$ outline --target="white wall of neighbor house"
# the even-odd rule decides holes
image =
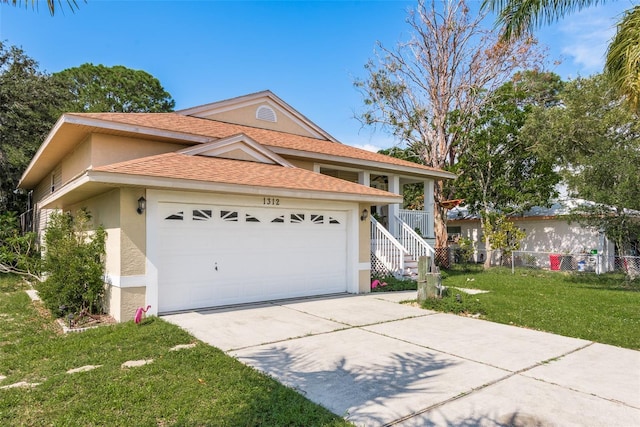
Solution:
[[[589,252],[593,249],[597,249],[607,255],[611,250],[611,244],[594,228],[580,226],[577,222],[569,224],[566,220],[548,219],[524,219],[515,221],[516,225],[525,232],[526,236],[522,243],[520,251],[560,253],[576,253]],[[448,225],[449,231],[456,231],[459,226],[461,237],[470,239],[475,242],[477,250],[485,250],[484,238],[481,230],[479,221],[461,220],[449,220]]]

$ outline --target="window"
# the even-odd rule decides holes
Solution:
[[[462,231],[460,226],[448,226],[447,229],[447,241],[452,242],[456,242],[460,239],[462,235]]]
[[[192,213],[192,217],[194,221],[204,221],[208,220],[212,218],[212,211],[210,210],[193,210]]]
[[[224,210],[220,212],[220,216],[224,221],[233,222],[237,222],[238,220],[238,212],[236,211],[224,211]]]
[[[184,212],[183,211],[179,211],[179,212],[172,214],[166,217],[165,220],[183,220],[184,216]]]
[[[303,214],[292,214],[290,215],[291,223],[301,223],[304,221],[305,217],[305,215]]]
[[[248,222],[260,222],[260,220],[254,216],[247,213],[246,215],[245,213],[245,221]]]

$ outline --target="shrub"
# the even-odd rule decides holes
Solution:
[[[0,214],[0,272],[16,274],[38,279],[40,276],[41,258],[37,240],[37,235],[34,233],[28,233],[22,234],[20,228],[18,218],[15,212],[8,212]]]
[[[66,309],[72,313],[86,312],[91,313],[97,313],[101,310],[104,293],[104,276],[105,270],[104,261],[106,250],[106,232],[101,226],[91,231],[91,215],[85,210],[78,210],[73,217],[70,213],[57,213],[52,215],[45,234],[45,247],[44,270],[46,274],[46,280],[38,286],[38,290],[45,305],[53,312],[59,314]]]

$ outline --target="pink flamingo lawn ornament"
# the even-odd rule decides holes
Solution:
[[[141,307],[139,307],[136,311],[134,319],[135,323],[138,324],[141,322],[144,313],[146,313],[151,307],[151,305],[148,305],[145,309]]]
[[[378,287],[378,286],[382,287],[387,286],[387,283],[385,282],[381,282],[377,279],[375,279],[371,284],[371,288],[374,289]]]

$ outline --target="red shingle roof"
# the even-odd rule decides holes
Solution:
[[[377,162],[390,165],[401,166],[431,171],[443,172],[438,169],[429,167],[360,149],[355,147],[329,141],[287,133],[276,131],[187,116],[176,113],[72,113],[68,115],[90,118],[131,125],[140,126],[201,136],[209,137],[213,139],[223,138],[243,133],[265,146],[296,150],[345,158]]]
[[[275,165],[202,156],[196,156],[174,153],[168,153],[99,167],[93,171],[133,175],[180,179],[258,187],[328,192],[380,197],[394,197],[390,193],[299,168],[292,168]]]

